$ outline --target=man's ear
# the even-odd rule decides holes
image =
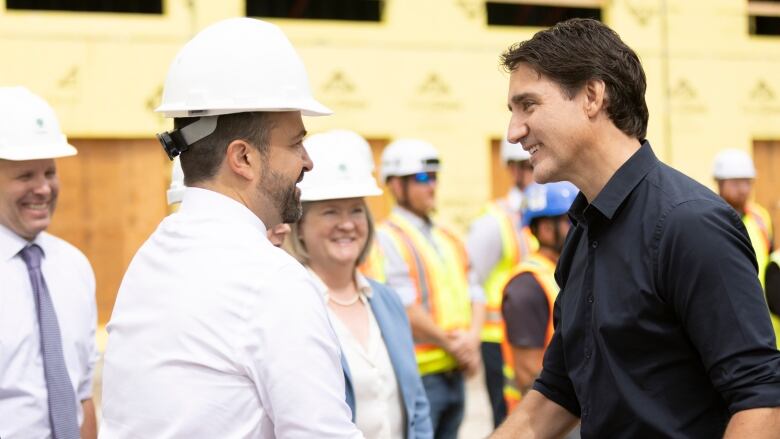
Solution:
[[[233,140],[227,147],[225,160],[227,165],[233,173],[248,180],[252,180],[256,178],[257,173],[256,169],[260,167],[260,155],[258,150],[244,140]]]
[[[596,116],[601,110],[605,108],[606,100],[606,90],[604,81],[597,79],[592,79],[587,81],[584,88],[585,98],[585,110],[588,117],[592,118]]]

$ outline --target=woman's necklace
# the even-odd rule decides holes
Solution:
[[[339,300],[329,294],[326,295],[326,299],[331,302],[332,302],[337,305],[345,307],[348,307],[356,303],[360,298],[360,294],[358,293],[351,299],[345,301]]]

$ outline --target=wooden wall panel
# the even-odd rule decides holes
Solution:
[[[96,276],[99,320],[102,324],[108,321],[122,277],[133,255],[167,212],[165,193],[169,183],[170,163],[156,140],[148,139],[130,140],[84,139],[71,139],[71,143],[80,151],[77,156],[58,160],[58,170],[61,182],[61,195],[50,231],[80,248],[91,261]]]
[[[780,214],[780,140],[755,140],[753,143],[753,153],[755,165],[757,169],[757,177],[755,181],[754,190],[755,200],[767,209],[771,215],[775,229],[774,242],[774,249],[780,248]]]
[[[503,197],[507,194],[512,186],[512,180],[506,169],[505,165],[501,159],[500,151],[501,139],[492,139],[490,147],[490,158],[491,192],[491,199],[495,199]]]
[[[375,165],[375,176],[380,187],[383,191],[382,196],[370,197],[366,197],[366,200],[375,222],[378,222],[387,217],[394,203],[393,199],[384,183],[379,176],[381,161],[381,154],[385,146],[389,143],[387,139],[367,139],[371,147]]]

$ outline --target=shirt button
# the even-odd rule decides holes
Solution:
[[[593,249],[596,249],[598,246],[598,241],[595,240],[591,242],[591,245]]]
[[[585,359],[588,360],[591,358],[591,352],[588,350],[586,350],[585,353]]]
[[[592,304],[594,300],[594,299],[592,295],[589,295],[587,298],[587,302],[590,304]]]
[[[587,409],[583,409],[581,413],[583,419],[584,418],[588,416],[588,411]]]

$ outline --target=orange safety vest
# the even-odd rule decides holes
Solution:
[[[771,217],[767,211],[760,205],[753,203],[748,203],[745,209],[745,213],[742,218],[743,223],[746,228],[755,252],[758,268],[758,273],[762,288],[764,285],[765,279],[764,279],[766,267],[769,261],[769,255],[772,248],[773,231],[772,228]]]
[[[521,217],[511,211],[504,200],[497,200],[486,206],[484,214],[493,217],[498,223],[502,242],[501,257],[491,271],[483,285],[486,297],[486,314],[481,336],[482,341],[496,343],[501,343],[504,338],[503,320],[501,313],[501,305],[503,294],[503,289],[511,272],[524,257],[538,250],[538,243],[527,227],[518,230]]]
[[[516,277],[525,273],[531,273],[546,295],[549,308],[549,314],[548,323],[545,335],[545,349],[550,342],[554,332],[553,319],[554,302],[560,290],[554,277],[555,265],[552,261],[535,252],[517,266],[505,284],[504,289]],[[515,377],[514,358],[511,345],[506,336],[501,346],[504,360],[504,396],[510,413],[519,402],[522,396]],[[522,318],[522,316],[513,316],[513,318]]]
[[[391,213],[387,220],[377,227],[378,231],[387,235],[406,263],[417,292],[416,303],[422,305],[431,316],[436,324],[445,331],[466,330],[471,326],[471,301],[467,278],[468,259],[462,242],[455,234],[437,225],[432,230],[432,235],[435,246],[413,225],[403,217],[395,213]],[[458,364],[454,357],[436,345],[415,342],[415,352],[419,371],[421,375],[445,372],[457,368]]]

